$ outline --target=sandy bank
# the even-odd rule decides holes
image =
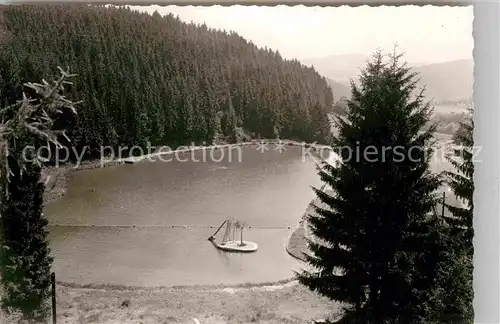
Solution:
[[[292,256],[297,259],[305,262],[305,255],[308,254],[307,238],[310,237],[307,233],[308,233],[307,224],[307,216],[314,212],[312,205],[319,203],[319,199],[315,198],[310,204],[303,215],[299,222],[298,227],[294,231],[290,237],[289,241],[286,247],[286,251]]]
[[[292,234],[286,247],[286,251],[292,256],[297,259],[305,262],[305,258],[304,255],[307,254],[308,249],[307,246],[307,241],[305,236],[305,232],[304,223],[302,221]]]
[[[279,289],[288,286],[298,284],[294,277],[273,282],[247,283],[228,285],[223,284],[217,285],[190,285],[168,286],[147,287],[139,286],[114,285],[108,284],[82,284],[57,281],[57,285],[69,288],[73,288],[97,290],[105,290],[107,289],[125,291],[182,291],[186,290],[195,291],[227,291],[254,290]]]
[[[305,261],[304,255],[310,253],[307,244],[307,239],[318,242],[318,239],[311,236],[308,226],[307,221],[308,216],[314,213],[314,206],[321,206],[324,208],[328,208],[328,206],[324,205],[319,198],[314,198],[311,202],[301,218],[297,227],[292,234],[286,247],[286,251],[292,256],[301,261]],[[325,192],[331,195],[333,192],[330,190],[322,188]]]

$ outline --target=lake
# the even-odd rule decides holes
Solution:
[[[169,162],[142,162],[71,173],[69,190],[63,198],[47,206],[45,212],[49,219],[50,240],[55,259],[54,268],[59,280],[69,282],[161,286],[201,284],[231,284],[280,280],[292,276],[299,263],[285,252],[288,239],[313,196],[310,186],[321,186],[312,159],[303,159],[300,147],[288,147],[281,153],[272,149],[262,153],[254,147],[243,147],[240,154],[226,155],[219,163],[208,158],[203,162],[202,151],[183,154]],[[233,216],[250,226],[244,233],[244,239],[259,243],[259,251],[249,254],[231,254],[219,252],[207,239],[225,219]],[[180,162],[189,158],[190,162]],[[221,239],[221,232],[216,239]]]
[[[257,145],[230,149],[218,150],[213,157],[201,151],[180,154],[171,161],[148,161],[71,173],[69,189],[63,198],[48,205],[45,209],[49,222],[50,242],[55,259],[53,267],[58,280],[83,284],[108,284],[138,286],[158,286],[224,284],[276,281],[291,277],[303,265],[286,253],[285,248],[290,236],[314,195],[310,186],[321,187],[312,158],[305,158],[301,147],[286,147],[286,151],[259,151]],[[224,220],[233,217],[248,224],[243,239],[259,243],[258,252],[247,254],[224,253],[218,250],[207,240]],[[432,164],[438,172],[450,166],[440,158]],[[217,240],[221,240],[222,233],[218,233]]]

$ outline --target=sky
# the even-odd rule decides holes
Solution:
[[[451,60],[472,58],[473,42],[472,33],[473,11],[472,7],[451,7],[415,6],[393,7],[388,6],[376,7],[363,6],[359,7],[333,7],[277,6],[273,7],[245,6],[165,6],[131,7],[135,9],[152,13],[156,10],[161,14],[173,13],[185,22],[205,23],[210,27],[219,29],[232,30],[261,47],[265,46],[279,51],[282,56],[289,59],[296,58],[300,60],[325,57],[332,55],[355,54],[369,55],[376,50],[391,51],[394,44],[398,44],[399,49],[405,53],[406,61],[425,63],[441,62]]]

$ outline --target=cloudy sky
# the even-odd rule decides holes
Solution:
[[[391,51],[393,44],[397,43],[408,61],[426,63],[468,58],[472,58],[473,40],[472,35],[473,7],[434,7],[430,6],[380,7],[330,7],[280,6],[274,7],[240,6],[223,7],[219,6],[204,7],[200,6],[133,7],[153,13],[156,9],[161,14],[172,12],[185,22],[205,23],[210,27],[234,31],[259,46],[266,46],[279,50],[282,56],[288,58],[307,59],[342,54],[370,54],[378,48]]]

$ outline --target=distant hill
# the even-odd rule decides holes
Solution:
[[[334,102],[335,102],[339,101],[342,97],[350,98],[350,85],[348,84],[344,84],[327,77],[327,79],[326,77],[327,82],[332,89],[333,94],[334,98]]]
[[[456,101],[468,99],[472,97],[473,77],[473,60],[459,60],[447,62],[426,65],[414,67],[414,71],[418,73],[422,81],[422,85],[426,83],[426,95],[429,99],[433,99],[437,102],[444,101]]]
[[[350,79],[358,75],[360,71],[360,68],[364,66],[368,57],[364,55],[354,54],[350,55],[334,55],[320,58],[308,59],[300,61],[305,65],[312,66],[321,74],[338,82],[344,84],[349,84]]]
[[[415,72],[419,73],[421,80],[420,86],[426,85],[426,95],[428,99],[432,99],[436,103],[446,101],[451,102],[470,99],[472,96],[473,72],[473,59],[467,59],[425,65],[409,62],[408,65],[413,68]],[[322,58],[310,59],[301,61],[306,65],[312,66],[321,74],[328,78],[333,91],[334,87],[340,95],[345,90],[337,84],[348,86],[350,78],[357,79],[361,68],[365,66],[368,56],[356,54],[351,55],[335,55]],[[334,92],[335,100],[339,97]]]

